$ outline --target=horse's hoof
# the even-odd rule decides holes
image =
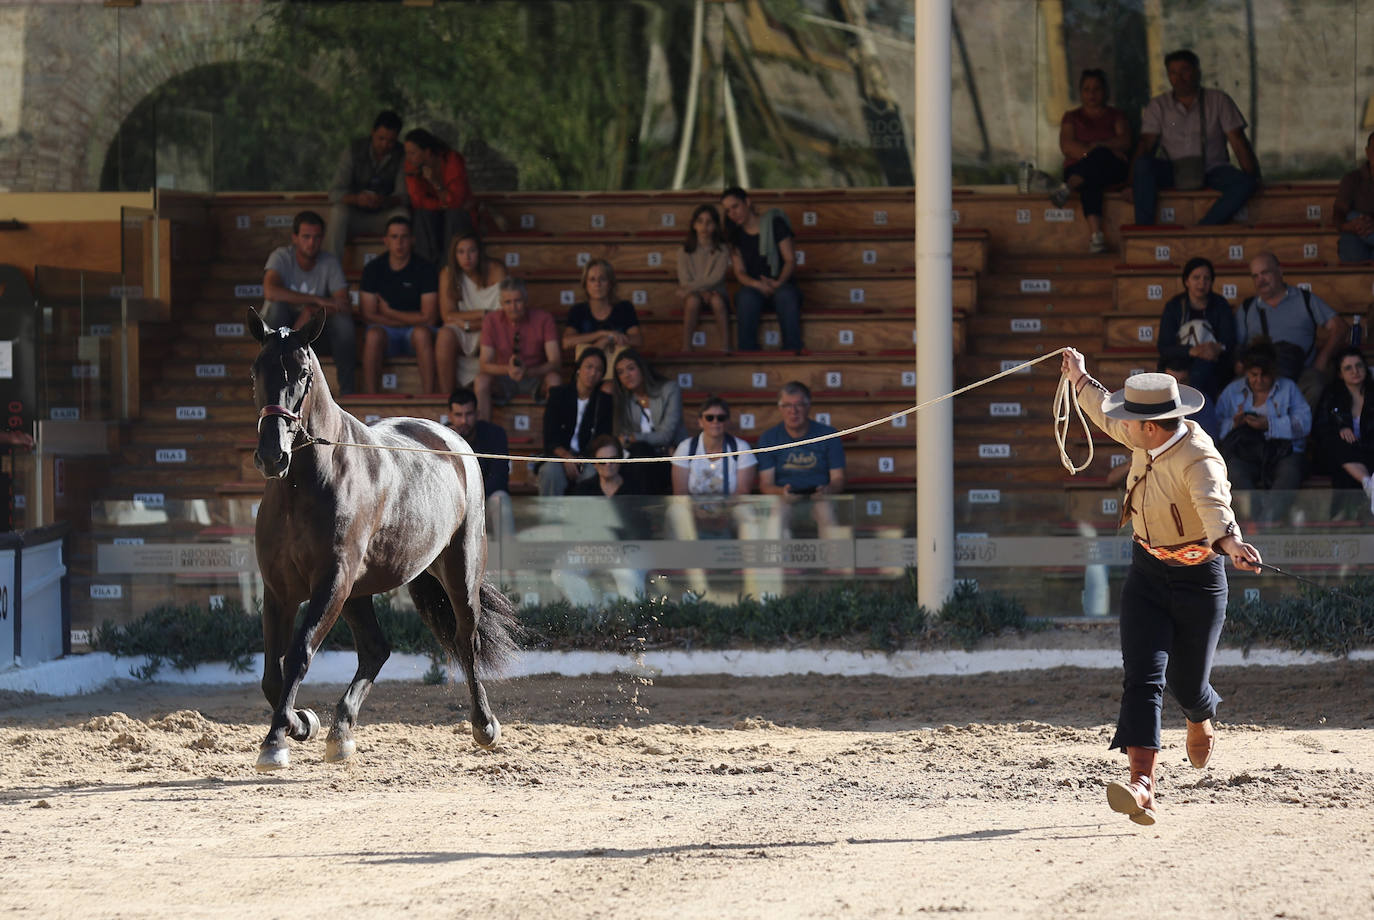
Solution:
[[[303,741],[311,741],[317,736],[321,726],[320,720],[314,711],[310,709],[297,710],[298,717],[305,723],[306,731],[306,735]]]
[[[352,738],[337,738],[331,735],[327,740],[325,756],[325,762],[336,763],[349,760],[356,753],[356,745]]]
[[[500,739],[501,729],[499,721],[493,716],[487,724],[481,730],[474,724],[473,733],[474,739],[478,745],[485,749],[493,749]]]
[[[284,744],[280,746],[263,745],[256,763],[256,769],[260,772],[274,772],[288,767],[290,762],[289,747]]]

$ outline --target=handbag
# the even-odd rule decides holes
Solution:
[[[1200,126],[1201,154],[1197,156],[1170,158],[1173,166],[1173,185],[1176,190],[1196,190],[1204,187],[1206,176],[1206,127],[1204,109],[1205,89],[1199,88],[1198,103],[1198,111]]]

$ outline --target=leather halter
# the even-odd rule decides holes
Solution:
[[[288,423],[292,422],[299,423],[299,433],[304,434],[307,441],[301,447],[307,446],[318,441],[305,428],[302,412],[304,408],[304,403],[310,392],[314,380],[313,368],[311,368],[306,379],[305,389],[295,411],[290,410],[281,405],[271,405],[263,407],[260,411],[257,426],[260,435],[262,422],[270,418],[279,417],[286,419]],[[295,434],[292,438],[293,445],[292,450],[298,449],[294,446]]]

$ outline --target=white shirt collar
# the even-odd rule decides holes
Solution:
[[[1162,445],[1147,452],[1151,460],[1157,459],[1159,455],[1184,438],[1187,434],[1187,421],[1182,421],[1172,437]]]

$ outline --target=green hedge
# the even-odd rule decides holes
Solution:
[[[524,607],[519,614],[528,632],[526,644],[533,648],[633,651],[655,648],[781,647],[811,643],[843,644],[885,651],[913,647],[972,647],[984,639],[1010,631],[1043,629],[1044,621],[1030,619],[1018,600],[961,583],[935,616],[917,603],[914,572],[907,577],[887,586],[844,582],[829,588],[760,600],[746,595],[729,606],[688,597],[680,601],[663,598],[623,600],[602,608],[579,607],[563,602]],[[1221,643],[1246,649],[1256,646],[1339,654],[1374,644],[1374,575],[1348,581],[1340,592],[1310,588],[1271,603],[1232,602]],[[127,625],[105,624],[95,632],[93,647],[122,656],[150,656],[142,677],[152,677],[165,662],[182,670],[203,662],[225,661],[244,671],[262,648],[260,616],[232,603],[213,611],[195,607],[159,606]],[[435,674],[444,655],[414,609],[395,606],[389,596],[380,596],[374,603],[381,626],[397,652],[429,655],[435,662]],[[326,649],[353,649],[352,636],[341,620],[323,643]]]

